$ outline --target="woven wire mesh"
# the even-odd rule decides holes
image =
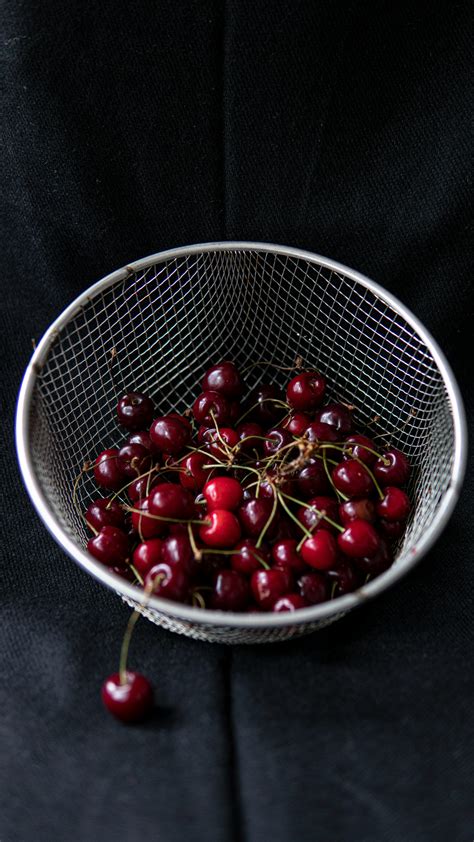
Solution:
[[[104,448],[124,441],[115,416],[116,396],[129,389],[151,393],[161,414],[188,409],[197,393],[204,370],[214,361],[230,357],[241,369],[260,359],[291,367],[299,354],[306,365],[324,372],[331,387],[331,398],[353,404],[356,423],[400,448],[410,457],[413,467],[410,492],[414,503],[408,527],[399,547],[395,564],[401,564],[435,517],[450,481],[454,448],[453,418],[444,380],[428,348],[410,324],[379,295],[356,280],[310,260],[288,254],[249,248],[202,251],[153,263],[89,297],[55,337],[36,381],[30,420],[31,455],[36,475],[57,521],[81,549],[87,537],[83,522],[73,502],[72,485],[83,464]],[[186,621],[146,607],[142,612],[164,626],[201,639],[246,642],[281,638],[310,631],[328,621],[296,626],[291,624],[277,629],[243,630]],[[253,368],[245,379],[249,390],[264,378],[283,387],[289,375],[264,366]],[[98,492],[89,473],[79,487],[79,506],[83,511]]]

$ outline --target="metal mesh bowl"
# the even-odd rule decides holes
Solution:
[[[154,622],[176,632],[209,641],[250,643],[285,639],[318,629],[391,585],[418,561],[445,526],[459,493],[465,462],[465,424],[461,399],[451,371],[437,345],[416,318],[390,294],[360,274],[330,260],[299,250],[260,243],[212,243],[173,250],[146,258],[111,274],[91,287],[63,312],[43,337],[26,372],[19,398],[17,414],[17,446],[21,470],[31,499],[54,538],[75,561]],[[106,569],[85,551],[86,529],[72,503],[72,483],[85,460],[124,439],[115,421],[116,394],[131,389],[152,393],[162,413],[186,410],[196,394],[204,371],[212,361],[231,357],[241,368],[257,360],[272,360],[285,367],[293,364],[297,355],[327,376],[333,399],[354,403],[357,423],[364,425],[370,421],[375,434],[388,433],[390,441],[407,453],[414,467],[410,491],[415,505],[392,568],[354,593],[295,613],[246,615],[203,610],[154,597],[143,607],[144,593]],[[254,369],[246,379],[250,390],[264,375],[283,385],[288,376],[275,370]],[[80,488],[80,501],[83,511],[98,491],[89,477]]]

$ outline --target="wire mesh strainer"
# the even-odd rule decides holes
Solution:
[[[362,275],[328,259],[301,250],[259,243],[223,242],[181,248],[148,257],[105,277],[73,302],[50,327],[38,347],[24,377],[17,408],[17,449],[25,484],[33,502],[52,535],[73,559],[158,625],[200,639],[223,642],[254,642],[278,640],[310,632],[339,618],[350,609],[385,589],[414,565],[444,527],[457,499],[464,471],[466,436],[462,403],[455,380],[439,348],[418,320],[395,298]],[[410,492],[415,505],[393,567],[357,592],[292,614],[246,615],[207,611],[155,598],[142,607],[143,593],[105,568],[85,552],[86,530],[72,503],[72,483],[84,461],[124,438],[115,421],[116,394],[132,389],[154,395],[161,413],[186,410],[199,390],[199,383],[208,365],[222,358],[232,358],[241,368],[257,360],[272,360],[283,366],[293,365],[296,355],[327,376],[333,399],[354,403],[356,420],[361,426],[377,416],[380,432],[389,431],[391,442],[407,453],[414,467]],[[81,487],[80,503],[83,510],[98,492],[90,476]],[[246,379],[250,390],[262,377],[262,369],[253,369]],[[282,386],[287,376],[272,369],[266,373]]]

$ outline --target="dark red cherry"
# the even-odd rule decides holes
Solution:
[[[130,499],[133,503],[148,496],[151,491],[161,480],[159,476],[151,474],[138,478],[129,484],[127,488],[127,492]]]
[[[151,588],[154,595],[172,600],[172,601],[183,602],[187,600],[189,593],[189,578],[181,566],[177,564],[169,564],[164,562],[160,562],[149,571],[145,579],[145,585],[147,589]]]
[[[344,532],[339,534],[337,540],[339,547],[344,554],[354,558],[363,557],[372,557],[379,551],[380,545],[382,540],[375,529],[368,521],[362,520],[354,520],[345,528]]]
[[[252,538],[258,538],[271,516],[273,508],[273,501],[269,498],[260,497],[248,500],[241,505],[238,510],[238,517],[244,534]],[[276,525],[276,517],[275,515],[266,532],[266,538],[271,538],[272,532]]]
[[[256,548],[256,541],[248,538],[238,542],[234,549],[234,553],[230,558],[231,568],[247,576],[251,575],[254,571],[264,568],[266,563],[269,567],[270,557],[270,552],[267,546],[263,543],[260,548]]]
[[[236,479],[229,477],[217,477],[208,481],[203,489],[203,494],[206,500],[208,511],[216,509],[225,509],[232,512],[238,508],[242,500],[243,490],[241,484]]]
[[[265,434],[261,425],[250,421],[245,421],[237,426],[236,431],[239,437],[240,445],[240,450],[245,453],[251,453],[255,448],[258,452],[262,447],[262,438]]]
[[[327,600],[327,589],[325,577],[315,572],[313,573],[306,573],[299,577],[298,584],[300,593],[304,600],[309,604],[319,604]]]
[[[374,488],[373,482],[369,474],[364,465],[354,459],[347,459],[334,467],[331,473],[333,483],[338,490],[349,497],[367,497],[373,492]]]
[[[395,540],[402,536],[404,532],[407,524],[403,521],[391,521],[380,519],[378,525],[381,532],[388,538]]]
[[[317,421],[314,421],[309,424],[305,430],[304,435],[311,443],[321,442],[337,442],[339,438],[336,428],[328,424]],[[331,449],[330,454],[328,448],[328,455],[332,455],[334,451]]]
[[[322,403],[324,397],[326,386],[326,382],[324,377],[316,371],[307,371],[299,374],[292,378],[287,386],[286,395],[288,403],[295,409],[299,411],[312,411]]]
[[[293,436],[288,431],[281,427],[277,427],[267,432],[263,445],[263,449],[265,456],[272,456],[284,446],[290,444],[293,440]]]
[[[213,609],[232,611],[243,611],[246,607],[250,598],[250,591],[248,582],[242,574],[233,569],[229,570],[221,570],[216,576],[213,591],[211,595],[210,604]]]
[[[398,449],[392,447],[385,451],[381,458],[376,461],[373,468],[374,474],[377,480],[384,485],[397,486],[404,485],[408,480],[410,473],[410,464],[406,456]]]
[[[284,420],[281,425],[283,427],[293,436],[302,437],[311,422],[311,419],[309,415],[302,413],[295,412]]]
[[[125,565],[129,555],[129,542],[128,537],[125,532],[115,526],[106,525],[101,528],[97,535],[93,536],[88,542],[87,547],[89,553],[106,566]]]
[[[186,446],[190,443],[191,435],[189,427],[178,417],[169,415],[157,418],[152,423],[150,429],[150,437],[156,449],[161,452],[173,455],[177,455],[183,451]]]
[[[111,490],[118,490],[124,483],[124,476],[118,458],[119,451],[114,448],[110,448],[103,451],[98,455],[94,463],[94,477],[97,484],[102,487]]]
[[[215,425],[210,426],[206,424],[202,424],[198,429],[197,436],[197,441],[200,446],[207,444],[212,441],[212,438],[216,431]]]
[[[111,675],[104,683],[101,690],[101,697],[104,705],[111,714],[121,721],[128,723],[142,721],[150,712],[153,706],[153,689],[147,678],[137,672],[127,671],[123,677],[125,682],[121,684],[121,677],[119,673]]]
[[[248,417],[267,428],[273,425],[281,417],[285,409],[278,404],[283,400],[283,396],[276,386],[272,384],[261,384],[252,390],[245,405],[247,409],[253,408]]]
[[[87,509],[85,516],[88,525],[92,531],[98,531],[104,526],[108,525],[123,528],[125,521],[125,514],[123,509],[118,501],[107,498],[101,498],[92,502]]]
[[[141,393],[135,392],[129,392],[121,397],[117,406],[117,412],[119,423],[128,430],[140,430],[149,426],[153,418],[154,412],[154,408],[152,400],[147,396]]]
[[[411,505],[408,495],[401,489],[396,486],[386,486],[384,489],[384,499],[380,501],[376,504],[377,515],[387,521],[404,521],[408,516]]]
[[[234,428],[242,414],[242,408],[240,402],[235,400],[230,400],[229,420],[229,424]]]
[[[211,431],[207,447],[214,458],[221,461],[227,460],[228,456],[228,450],[234,448],[239,442],[239,436],[237,432],[231,428],[225,427],[221,427],[219,431],[215,430]]]
[[[141,445],[136,443],[127,443],[120,448],[118,455],[118,460],[122,473],[128,478],[134,479],[139,477],[149,470],[152,464],[151,452]]]
[[[251,579],[251,587],[254,598],[257,604],[262,608],[266,610],[271,610],[276,601],[287,592],[287,577],[284,571],[275,568],[268,570],[258,570],[253,573]]]
[[[372,452],[376,450],[376,446],[373,440],[366,436],[361,434],[353,434],[346,439],[344,446],[343,455],[344,459],[351,459],[356,458],[371,466],[377,458],[376,453]]]
[[[204,469],[203,465],[212,464],[212,459],[207,455],[202,453],[194,452],[188,455],[180,464],[181,470],[179,474],[179,479],[182,486],[195,494],[200,492],[209,478],[209,469]]]
[[[167,525],[164,521],[148,516],[149,508],[149,497],[136,501],[133,505],[135,510],[131,515],[131,522],[135,531],[139,536],[141,540],[145,540],[162,535],[167,531]]]
[[[388,569],[392,565],[393,557],[388,544],[383,538],[379,537],[379,545],[376,553],[369,556],[362,556],[354,558],[354,564],[361,574],[365,575],[376,576]]]
[[[132,433],[128,438],[127,443],[132,444],[138,444],[140,445],[149,451],[154,455],[156,454],[156,450],[151,439],[148,431],[143,430]]]
[[[339,437],[346,437],[352,432],[352,414],[350,410],[342,404],[336,403],[332,403],[318,410],[315,416],[315,420],[331,426],[335,428]]]
[[[214,548],[232,548],[241,537],[241,530],[239,522],[237,518],[232,512],[221,509],[217,509],[210,512],[206,515],[206,523],[199,528],[199,534],[202,541],[208,546]]]
[[[162,540],[158,538],[152,538],[139,544],[135,549],[133,555],[133,565],[142,577],[146,575],[150,569],[161,561],[161,554]]]
[[[277,612],[294,611],[308,606],[308,602],[300,595],[295,593],[290,593],[279,598],[273,606],[272,611]]]
[[[195,400],[192,409],[195,418],[198,423],[202,425],[214,426],[214,421],[219,425],[224,425],[229,420],[230,412],[230,403],[224,396],[214,391],[205,391]]]
[[[135,582],[136,578],[134,573],[128,564],[126,566],[116,565],[110,568],[111,571],[126,581],[131,582]]]
[[[338,556],[338,551],[336,539],[328,530],[320,529],[311,537],[306,539],[302,545],[301,550],[301,554],[304,561],[310,566],[318,570],[328,570],[335,566]]]
[[[194,513],[194,500],[190,493],[180,485],[169,483],[159,483],[151,492],[149,496],[149,508],[150,514],[166,518],[182,520],[188,520],[192,518]]]
[[[326,514],[332,521],[338,522],[338,502],[332,497],[318,495],[308,500],[308,507],[300,507],[297,512],[297,519],[310,531],[321,528],[333,532],[335,528],[321,515]]]
[[[360,498],[358,499],[350,500],[340,504],[339,507],[339,517],[341,524],[345,526],[354,520],[365,520],[374,523],[376,519],[375,503],[371,500],[367,498]]]
[[[342,561],[338,563],[337,567],[326,572],[327,584],[329,594],[333,597],[342,596],[355,590],[358,586],[358,579],[354,569],[348,561]]]
[[[194,576],[198,569],[198,562],[196,562],[192,548],[189,539],[188,534],[180,533],[182,534],[171,534],[162,541],[161,554],[161,560],[170,565],[179,565],[187,575]]]
[[[209,368],[204,376],[202,383],[202,388],[203,392],[210,391],[218,392],[228,398],[235,399],[239,398],[243,390],[243,382],[238,370],[234,363],[229,361],[225,361]]]
[[[283,561],[279,561],[273,565],[271,569],[274,569],[282,572],[285,578],[285,594],[293,591],[295,580],[295,571],[291,564]]]
[[[316,458],[310,460],[308,464],[300,471],[297,478],[298,492],[304,499],[308,499],[317,495],[323,495],[329,490],[330,486],[322,460]],[[298,496],[298,494],[292,496]]]
[[[274,566],[278,567],[282,565],[290,566],[296,574],[305,570],[306,566],[302,556],[297,551],[298,540],[292,538],[281,539],[274,543],[272,549],[272,557],[274,561]]]

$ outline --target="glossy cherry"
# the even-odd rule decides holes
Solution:
[[[192,576],[198,571],[199,563],[195,560],[188,534],[186,533],[171,534],[162,541],[161,551],[161,560],[170,565],[179,565],[187,575]]]
[[[194,401],[192,409],[194,417],[199,424],[203,425],[214,426],[214,421],[219,425],[224,425],[230,418],[230,402],[221,394],[214,391],[205,391]]]
[[[356,458],[362,461],[366,464],[371,465],[377,460],[376,450],[376,446],[373,440],[366,436],[361,434],[352,434],[351,436],[347,437],[344,445],[343,456],[344,459],[351,459]]]
[[[404,491],[396,486],[386,486],[384,489],[384,499],[378,502],[376,506],[377,515],[387,521],[404,521],[408,516],[411,506],[409,497]]]
[[[154,412],[153,402],[149,397],[142,393],[134,392],[129,392],[121,397],[117,406],[117,412],[119,423],[128,430],[140,430],[149,426],[153,418]]]
[[[337,403],[330,403],[316,412],[315,420],[329,425],[335,428],[339,437],[346,437],[351,433],[353,424],[351,411],[341,404]]]
[[[127,492],[130,499],[133,503],[148,496],[148,495],[155,486],[161,482],[159,475],[148,474],[138,478],[132,482],[127,487]]]
[[[120,468],[124,476],[131,479],[138,478],[150,469],[152,464],[152,457],[150,451],[142,445],[137,443],[127,443],[120,448],[118,455],[118,460]]]
[[[322,460],[314,458],[310,460],[309,464],[300,470],[297,477],[297,483],[299,495],[305,500],[318,495],[324,495],[329,490],[330,485]],[[292,496],[298,497],[298,493]]]
[[[181,566],[177,564],[170,564],[162,561],[153,567],[148,573],[145,579],[145,586],[152,589],[153,594],[174,601],[183,602],[187,600],[190,584],[188,576]]]
[[[334,467],[331,473],[333,483],[337,490],[352,498],[369,496],[374,490],[373,482],[369,474],[364,465],[354,459],[348,459],[343,461],[338,465]]]
[[[261,425],[255,422],[249,421],[245,421],[237,426],[236,431],[239,437],[240,449],[243,453],[251,453],[255,450],[260,451],[262,448],[262,438],[264,435],[264,431]]]
[[[324,529],[333,532],[335,528],[321,515],[325,514],[333,521],[338,522],[338,503],[334,498],[322,495],[318,495],[308,500],[308,507],[300,507],[297,512],[297,517],[301,522],[309,531],[313,531],[317,528]]]
[[[265,456],[271,456],[275,454],[284,447],[292,442],[293,442],[293,437],[290,432],[282,427],[276,427],[267,432],[263,445],[263,451]]]
[[[283,427],[293,436],[301,437],[302,436],[310,424],[311,420],[310,416],[304,413],[299,412],[295,412],[284,420],[281,425]]]
[[[336,568],[327,571],[326,574],[327,585],[329,593],[333,597],[342,596],[355,590],[359,586],[358,578],[350,562],[346,561],[340,561]]]
[[[281,539],[274,543],[271,551],[274,562],[274,566],[278,567],[282,565],[291,567],[296,574],[306,570],[306,565],[300,553],[297,552],[298,541],[293,538],[287,538]]]
[[[391,447],[385,451],[381,458],[376,461],[373,468],[374,474],[377,480],[384,485],[397,486],[402,486],[407,482],[410,474],[410,463],[406,456],[398,449]]]
[[[320,442],[336,442],[340,440],[336,429],[331,425],[317,421],[312,421],[307,427],[304,432],[304,437],[313,443]],[[339,455],[339,451],[332,449],[328,449],[327,452],[332,458],[333,453]]]
[[[388,569],[392,565],[393,557],[387,541],[380,537],[379,544],[377,552],[369,556],[361,556],[354,558],[353,563],[360,573],[364,575],[376,576]]]
[[[243,381],[237,368],[233,362],[228,361],[224,361],[209,368],[205,374],[202,383],[202,388],[203,392],[210,391],[218,392],[227,398],[238,399],[242,393],[243,389]]]
[[[289,593],[279,598],[273,605],[272,611],[276,613],[290,611],[294,611],[308,606],[308,602],[300,594],[294,593]]]
[[[214,588],[210,600],[211,608],[230,611],[243,611],[246,607],[250,598],[250,592],[249,585],[245,577],[234,569],[226,569],[218,572],[215,578]]]
[[[143,447],[148,450],[153,454],[155,454],[156,450],[151,439],[148,431],[144,430],[139,430],[141,431],[132,432],[128,438],[126,443],[133,444],[139,444]]]
[[[123,677],[125,683],[121,683],[121,675],[116,673],[108,677],[101,688],[101,697],[104,705],[113,716],[122,721],[128,723],[142,721],[150,712],[153,706],[154,696],[152,687],[147,678],[139,673],[127,670]]]
[[[89,553],[106,566],[125,565],[129,555],[129,542],[128,537],[125,532],[115,526],[106,525],[101,528],[97,535],[93,536],[88,542],[87,547]]]
[[[104,526],[108,525],[122,528],[125,523],[125,514],[123,509],[118,501],[107,498],[100,498],[90,503],[84,516],[91,531],[98,531]]]
[[[327,586],[325,577],[318,573],[312,572],[303,574],[298,581],[298,585],[301,596],[307,603],[312,605],[324,602],[327,598]]]
[[[205,484],[209,480],[210,469],[204,469],[204,465],[211,464],[212,460],[208,455],[197,452],[191,452],[185,459],[181,461],[180,466],[181,470],[179,474],[179,480],[181,485],[186,489],[196,494],[201,491]]]
[[[273,502],[270,498],[262,497],[249,499],[241,505],[238,510],[238,517],[243,531],[246,536],[253,538],[258,538],[269,520],[271,516],[273,508]],[[277,517],[276,514],[265,533],[266,538],[270,538],[274,532]]]
[[[258,548],[256,548],[256,541],[252,539],[247,538],[238,542],[234,549],[234,554],[230,557],[230,561],[232,569],[248,576],[257,570],[263,569],[265,565],[270,566],[270,551],[264,543]]]
[[[208,511],[219,509],[225,509],[232,512],[238,508],[242,500],[243,490],[241,484],[234,478],[225,476],[212,479],[207,482],[203,489],[203,494],[207,503]]]
[[[335,537],[328,530],[320,529],[311,537],[306,539],[302,545],[301,550],[301,555],[306,564],[318,570],[327,570],[335,566],[338,556],[338,549]]]
[[[344,554],[350,557],[372,557],[379,551],[382,540],[372,524],[364,520],[354,520],[345,528],[344,532],[338,535],[337,540],[339,547]]]
[[[297,375],[290,380],[286,390],[286,397],[289,404],[298,411],[309,412],[315,409],[322,403],[324,397],[326,386],[326,380],[322,375],[315,371],[306,371]]]
[[[202,525],[199,529],[199,535],[202,541],[208,546],[214,548],[232,548],[241,537],[241,530],[239,522],[237,518],[232,512],[221,509],[216,509],[206,514],[206,520],[208,523]]]
[[[131,514],[131,522],[135,532],[139,535],[140,540],[144,540],[163,535],[167,529],[167,524],[162,520],[148,516],[149,510],[149,497],[135,501],[133,505],[134,509]]]
[[[179,455],[190,442],[191,438],[191,433],[189,427],[180,417],[173,415],[160,417],[155,419],[151,425],[150,430],[150,437],[156,449],[161,452],[173,455]]]
[[[192,518],[194,513],[194,501],[190,493],[180,485],[169,483],[159,483],[151,492],[149,496],[149,508],[150,514],[159,516],[162,518],[180,519],[187,520]]]
[[[124,483],[124,475],[119,462],[118,457],[119,451],[115,448],[110,448],[101,452],[97,457],[94,463],[94,477],[97,484],[102,487],[111,490],[118,490]]]
[[[365,520],[374,523],[376,520],[376,514],[375,503],[366,497],[347,501],[339,505],[339,517],[341,524],[345,526],[354,520]]]
[[[268,610],[272,609],[276,601],[287,592],[288,581],[284,571],[275,568],[268,570],[258,570],[253,573],[251,579],[251,587],[254,598],[257,604],[262,608]]]
[[[225,461],[228,459],[228,452],[239,443],[239,436],[237,432],[231,428],[227,427],[221,427],[218,431],[214,429],[210,434],[207,446],[214,459]],[[213,458],[208,461],[212,462]]]
[[[142,577],[146,575],[150,569],[161,561],[161,554],[162,540],[158,538],[152,538],[137,545],[133,554],[133,567],[139,572]]]

